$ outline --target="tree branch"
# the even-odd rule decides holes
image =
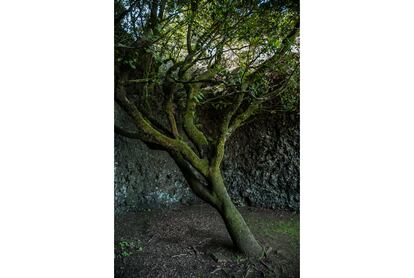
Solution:
[[[117,134],[121,136],[133,139],[137,139],[141,141],[149,148],[153,150],[165,150],[165,148],[158,144],[153,142],[151,142],[150,138],[146,138],[144,134],[140,134],[139,132],[135,132],[128,130],[126,130],[116,125],[114,126],[115,130],[114,129],[116,135]]]
[[[142,130],[143,134],[147,137],[143,139],[143,140],[148,138],[149,142],[158,144],[164,147],[165,149],[181,153],[185,159],[189,161],[197,170],[204,175],[208,175],[208,161],[205,159],[201,159],[191,148],[187,143],[182,140],[172,138],[164,134],[152,126],[152,125],[143,115],[139,110],[136,105],[127,98],[124,87],[121,84],[115,92],[115,96],[118,102],[121,106],[133,119],[135,123],[139,130]]]
[[[225,144],[231,133],[230,131],[229,133],[229,125],[232,118],[236,112],[238,110],[244,99],[245,94],[244,93],[240,93],[237,97],[235,102],[233,106],[232,106],[224,117],[223,120],[222,124],[220,128],[220,134],[216,145],[215,154],[211,164],[213,169],[214,170],[218,171],[220,168],[220,166],[224,157]]]
[[[291,44],[291,40],[295,37],[299,31],[299,21],[297,21],[292,29],[287,36],[283,39],[281,43],[281,47],[278,52],[268,59],[259,65],[255,71],[250,74],[249,74],[248,78],[251,80],[252,79],[256,76],[261,73],[269,66],[275,63],[275,61],[279,56],[280,58],[280,54],[283,54]]]
[[[203,185],[203,184],[193,171],[192,168],[179,153],[174,152],[170,152],[171,157],[173,158],[178,166],[182,172],[189,186],[196,195],[203,200],[213,205],[217,205],[217,198],[213,192],[210,192],[208,188]]]
[[[164,91],[166,95],[165,107],[165,111],[170,124],[171,131],[176,139],[180,138],[179,132],[177,126],[176,120],[174,114],[173,108],[174,92],[173,84],[169,83],[171,82],[166,81],[166,84],[162,87],[164,87]]]
[[[229,135],[230,135],[238,128],[255,113],[260,106],[263,101],[261,99],[260,101],[256,101],[251,103],[250,104],[245,111],[240,114],[233,119],[228,131]]]
[[[203,132],[196,127],[194,121],[196,110],[196,102],[195,97],[196,91],[193,86],[186,84],[185,87],[187,94],[187,99],[186,108],[184,116],[184,129],[190,140],[194,143],[202,157],[208,146],[208,142],[206,137]]]

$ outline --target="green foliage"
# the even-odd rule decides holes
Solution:
[[[204,95],[202,91],[198,91],[200,92],[196,92],[198,93],[194,95],[194,97],[197,103],[198,101],[198,103],[202,102],[203,98],[204,100]]]
[[[197,106],[208,105],[225,112],[236,100],[235,96],[242,92],[247,92],[241,108],[245,108],[247,104],[271,102],[275,111],[299,111],[299,61],[298,30],[299,13],[297,1],[245,1],[237,0],[167,1],[164,7],[157,6],[154,14],[150,12],[157,1],[141,0],[134,1],[124,0],[116,0],[116,15],[122,15],[124,11],[129,11],[122,18],[119,25],[115,25],[115,62],[116,72],[124,73],[136,80],[148,79],[150,82],[131,88],[134,93],[142,96],[142,102],[151,110],[151,102],[147,100],[163,89],[163,85],[167,79],[176,83],[175,87],[176,102],[185,98],[184,82],[191,82],[198,87],[198,93],[194,96]],[[160,103],[159,99],[152,103]]]
[[[115,248],[120,251],[119,252],[121,256],[126,257],[133,255],[135,252],[139,252],[143,251],[143,247],[142,243],[138,240],[122,240],[115,244]]]
[[[240,263],[245,261],[247,260],[246,257],[243,256],[239,254],[238,253],[235,257],[234,255],[234,260],[236,263]]]
[[[127,257],[133,254],[131,253],[129,253],[125,251],[124,251],[120,254],[124,257]]]

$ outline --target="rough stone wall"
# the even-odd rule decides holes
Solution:
[[[163,207],[179,203],[190,203],[196,200],[191,191],[187,186],[184,178],[175,163],[165,151],[151,150],[143,143],[138,140],[130,139],[115,134],[115,212],[131,211],[159,207]]]
[[[227,147],[225,158],[223,164],[223,172],[224,178],[234,202],[240,205],[248,205],[257,207],[272,208],[286,208],[299,210],[299,125],[298,121],[293,121],[289,125],[279,126],[273,121],[259,121],[254,124],[241,129],[232,139],[231,143]]]
[[[277,125],[281,121],[266,120],[258,121],[243,127],[234,134],[226,146],[226,153],[223,163],[223,175],[231,196],[235,203],[241,206],[246,205],[268,208],[283,208],[299,210],[299,120],[289,119],[282,125]],[[169,206],[181,203],[188,204],[200,201],[191,192],[178,168],[166,152],[149,149],[146,145],[139,141],[115,135],[115,212],[132,211]]]

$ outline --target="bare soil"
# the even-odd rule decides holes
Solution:
[[[149,277],[192,277],[196,278],[209,277],[299,277],[299,214],[287,211],[262,209],[249,207],[240,208],[241,213],[258,240],[266,249],[268,254],[265,258],[253,260],[245,257],[234,250],[231,241],[224,224],[219,215],[213,208],[207,205],[181,206],[173,209],[165,209],[117,215],[115,221],[115,277],[120,278]]]

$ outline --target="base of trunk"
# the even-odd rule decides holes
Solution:
[[[250,257],[260,257],[264,255],[264,251],[260,244],[257,241],[244,220],[240,213],[232,202],[227,193],[222,203],[217,209],[222,217],[225,223],[227,229],[236,248],[240,251],[246,255]]]

